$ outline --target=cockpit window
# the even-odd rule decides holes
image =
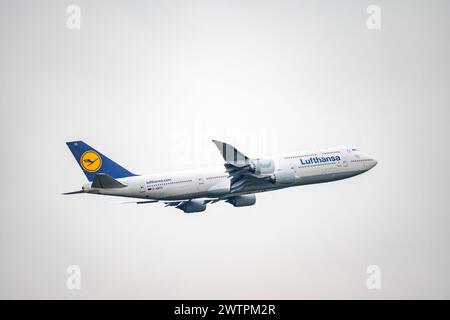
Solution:
[[[358,149],[354,148],[350,150],[354,151],[360,151]]]

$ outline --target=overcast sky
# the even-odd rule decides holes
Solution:
[[[0,13],[0,126],[1,137],[0,270],[0,298],[89,298],[202,299],[407,298],[450,298],[450,234],[448,149],[450,93],[450,1],[80,1],[2,1]],[[90,195],[60,196],[61,192],[77,190],[87,181],[64,142],[81,139],[135,173],[152,173],[221,164],[221,156],[210,139],[226,140],[250,156],[337,146],[354,146],[378,159],[378,165],[369,172],[347,180],[259,194],[255,206],[237,209],[226,203],[212,204],[205,213],[188,215],[158,203],[138,206],[116,204],[120,199]],[[67,290],[67,266],[78,265],[82,273],[81,290]],[[368,290],[366,268],[372,264],[381,267],[381,290]],[[374,4],[381,8],[381,30],[367,29],[367,6]],[[67,6],[77,4],[81,10],[81,29],[67,29]]]

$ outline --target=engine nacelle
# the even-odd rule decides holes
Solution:
[[[255,160],[250,160],[250,170],[254,173],[259,175],[262,174],[270,174],[274,172],[275,170],[275,164],[274,160],[257,159]]]
[[[284,185],[289,185],[295,183],[295,177],[296,179],[295,173],[291,170],[284,170],[276,172],[271,176],[271,182],[274,183]]]
[[[251,195],[241,195],[229,198],[225,201],[231,204],[235,207],[241,207],[254,205],[256,202],[256,196],[253,194],[249,194]]]
[[[201,212],[206,210],[206,205],[203,200],[198,200],[194,199],[186,202],[177,207],[178,208],[182,210],[186,213],[190,213]]]

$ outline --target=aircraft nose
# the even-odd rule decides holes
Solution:
[[[376,166],[378,162],[374,158],[370,158],[369,165],[368,171],[369,170]]]

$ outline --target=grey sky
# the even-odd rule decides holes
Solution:
[[[257,298],[291,299],[312,298],[450,298],[449,173],[445,162],[449,155],[450,3],[446,1],[87,1],[3,1],[0,13],[0,116],[2,182],[0,212],[0,298]],[[211,205],[204,214],[190,215],[156,204],[137,206],[116,204],[117,199],[90,195],[60,196],[61,192],[77,190],[86,180],[64,142],[80,138],[134,172],[149,173],[220,164],[222,159],[210,139],[226,140],[253,157],[268,153],[347,145],[355,146],[377,158],[378,166],[363,175],[348,180],[257,195],[256,206],[238,209],[223,203]],[[66,289],[67,265],[80,265],[82,274],[82,290],[70,291]],[[382,272],[382,291],[366,289],[366,267],[379,264]],[[366,8],[373,3],[381,7],[382,22],[380,31],[366,29]],[[66,7],[72,3],[81,7],[81,30],[66,29]]]

